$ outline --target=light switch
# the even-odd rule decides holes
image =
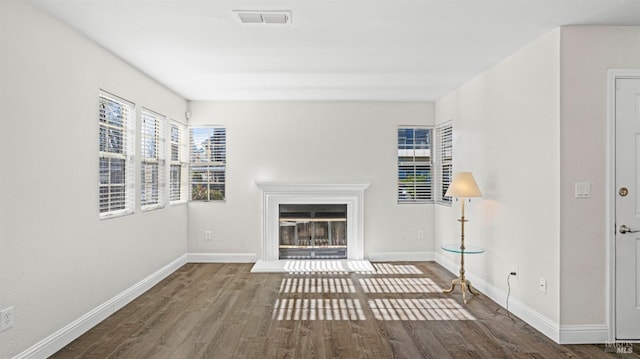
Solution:
[[[578,182],[580,183],[575,183],[575,198],[580,199],[585,199],[590,198],[591,190],[591,184],[588,182]]]

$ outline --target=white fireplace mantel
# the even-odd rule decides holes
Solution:
[[[368,188],[371,183],[298,183],[276,182],[259,182],[255,183],[262,191],[262,261],[279,261],[279,204],[347,204],[347,260],[362,260],[364,256],[364,237],[363,232],[364,212],[364,190]]]

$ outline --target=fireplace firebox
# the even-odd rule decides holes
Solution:
[[[347,204],[279,204],[279,259],[347,259]]]

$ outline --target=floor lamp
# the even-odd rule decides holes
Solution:
[[[461,203],[461,218],[458,220],[461,224],[461,240],[459,249],[460,257],[460,276],[452,281],[451,288],[443,292],[446,293],[450,293],[454,289],[456,285],[460,286],[462,291],[463,301],[466,303],[465,293],[467,289],[471,294],[475,295],[479,294],[472,290],[470,282],[465,278],[464,261],[465,244],[464,243],[465,236],[464,225],[467,220],[465,218],[465,202],[466,198],[477,197],[481,197],[482,194],[471,172],[460,172],[455,174],[451,183],[445,195],[452,197],[459,198]]]

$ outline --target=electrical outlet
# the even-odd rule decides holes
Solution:
[[[512,265],[510,274],[516,276],[519,274],[519,266],[517,264],[513,264],[515,265]]]
[[[417,233],[417,239],[424,239],[424,231],[422,230],[418,230]]]
[[[14,307],[10,307],[0,311],[0,331],[3,331],[10,328],[14,325]]]
[[[212,235],[212,231],[205,231],[205,240],[208,241],[212,241],[213,237]]]
[[[547,282],[545,278],[541,277],[539,279],[539,288],[540,292],[545,293],[547,293]]]

